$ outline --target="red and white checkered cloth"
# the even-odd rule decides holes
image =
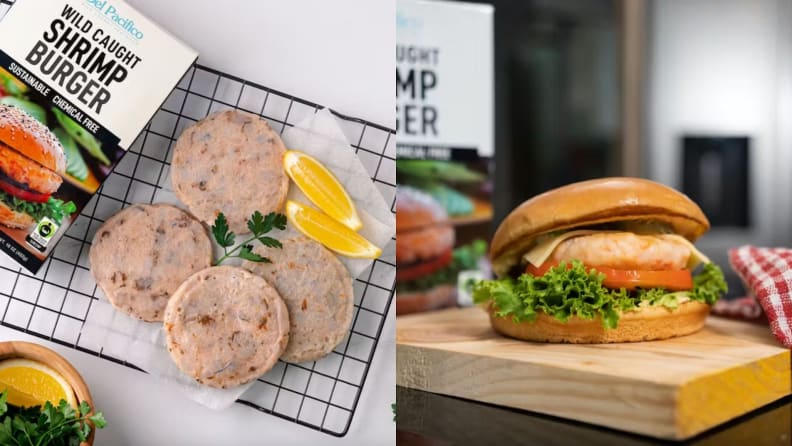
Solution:
[[[751,246],[743,246],[729,251],[729,261],[734,269],[759,302],[766,315],[773,333],[780,342],[787,348],[792,348],[792,249],[780,248],[763,248]]]

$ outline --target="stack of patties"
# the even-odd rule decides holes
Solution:
[[[177,142],[174,152],[172,178],[175,192],[192,212],[207,223],[212,223],[221,211],[228,219],[230,230],[239,233],[247,232],[246,221],[256,210],[264,214],[282,211],[289,188],[289,179],[284,170],[282,162],[286,149],[280,137],[263,118],[247,113],[229,110],[213,114],[185,130]],[[320,244],[301,235],[282,240],[282,248],[257,247],[255,252],[267,258],[273,263],[245,262],[243,267],[259,275],[275,288],[287,306],[289,318],[288,344],[283,352],[283,360],[293,362],[313,361],[327,355],[344,338],[352,322],[354,300],[351,277],[346,269],[334,255]],[[202,330],[213,331],[213,324],[203,324]],[[220,274],[231,274],[231,269],[225,268]],[[169,336],[172,345],[176,343],[174,336]]]
[[[277,291],[264,280],[242,269],[233,267],[212,267],[213,248],[205,227],[187,212],[167,204],[130,206],[107,220],[96,233],[90,253],[91,270],[99,286],[116,309],[144,321],[164,323],[170,353],[179,368],[198,382],[214,387],[225,388],[241,385],[254,379],[271,369],[283,353],[289,339],[289,316],[285,305]]]
[[[353,320],[354,300],[351,276],[337,257],[319,243],[302,236],[283,232],[282,248],[259,246],[254,250],[272,263],[244,262],[245,269],[232,266],[212,266],[212,246],[205,227],[198,219],[211,224],[221,212],[227,217],[229,229],[241,238],[247,230],[246,221],[256,211],[266,214],[282,211],[289,183],[281,162],[285,148],[278,134],[259,116],[235,111],[225,111],[211,115],[184,131],[176,144],[172,168],[172,181],[177,194],[197,218],[170,205],[134,205],[112,217],[97,231],[91,252],[92,273],[112,304],[121,311],[147,321],[163,321],[170,355],[180,370],[200,383],[217,388],[235,387],[250,382],[270,370],[278,360],[300,362],[317,360],[331,352],[344,338]]]
[[[57,139],[47,127],[20,109],[0,104],[0,224],[10,228],[23,229],[31,226],[45,217],[49,218],[59,225],[65,217],[74,212],[74,205],[51,197],[60,188],[66,167],[66,160],[63,149]]]
[[[397,314],[403,314],[434,309],[452,305],[456,302],[456,276],[448,271],[453,259],[452,253],[455,241],[455,232],[448,219],[448,215],[435,199],[423,192],[408,186],[400,186],[397,191],[396,205],[397,215],[397,251],[396,255],[397,271]]]

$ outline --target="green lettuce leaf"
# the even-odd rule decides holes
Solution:
[[[728,287],[721,270],[715,263],[704,264],[703,270],[697,275],[693,276],[694,286],[690,299],[706,303],[711,305],[715,303],[722,295],[728,291]]]
[[[101,142],[77,123],[64,113],[58,109],[53,107],[52,111],[56,118],[63,128],[72,138],[86,149],[89,154],[103,164],[108,166],[112,163],[110,161],[102,150]]]
[[[58,127],[52,130],[60,142],[65,152],[67,161],[66,172],[81,181],[85,181],[88,176],[89,172],[87,165],[79,150],[75,141],[62,127]]]
[[[592,269],[587,271],[581,262],[573,261],[570,268],[564,263],[550,269],[542,278],[523,273],[518,279],[481,280],[473,286],[473,298],[476,303],[494,302],[497,316],[510,317],[516,322],[533,321],[541,311],[565,323],[573,315],[585,319],[601,318],[604,329],[616,328],[621,313],[634,310],[641,306],[661,306],[671,309],[677,308],[682,297],[710,304],[714,303],[727,289],[722,272],[716,264],[706,264],[698,275],[694,276],[694,287],[692,291],[672,292],[659,288],[641,289],[631,292],[624,289],[609,289],[601,286],[605,276]]]
[[[37,203],[26,201],[10,195],[3,191],[0,191],[0,202],[6,205],[13,211],[28,214],[38,222],[45,217],[49,218],[59,225],[62,223],[63,219],[70,216],[77,211],[76,206],[73,202],[66,202],[52,197],[45,203]]]

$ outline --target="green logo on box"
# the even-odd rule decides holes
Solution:
[[[56,225],[51,221],[47,219],[43,219],[38,225],[36,229],[36,233],[43,239],[48,241],[52,238],[57,230]]]
[[[46,217],[44,217],[37,225],[35,228],[26,238],[27,243],[41,252],[45,252],[49,243],[55,235],[60,227],[58,224]]]

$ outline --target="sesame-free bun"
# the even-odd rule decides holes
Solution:
[[[407,186],[399,185],[397,192],[396,200],[397,218],[397,233],[424,228],[428,226],[448,223],[448,215],[439,202],[438,202],[430,195],[417,189]]]
[[[10,147],[47,168],[59,174],[64,174],[66,167],[66,158],[62,147],[56,137],[49,129],[27,113],[18,108],[0,104],[0,141]]]
[[[2,202],[0,202],[0,224],[13,229],[25,229],[32,226],[35,222],[31,216],[25,213],[16,212],[12,210]]]
[[[563,343],[605,343],[636,342],[665,339],[694,333],[702,328],[710,309],[709,305],[695,301],[686,301],[673,311],[661,306],[640,307],[634,311],[621,313],[617,327],[613,329],[605,329],[600,318],[584,319],[574,316],[566,322],[562,322],[541,312],[534,322],[525,321],[516,324],[510,316],[502,317],[496,316],[491,307],[489,311],[492,326],[498,333],[517,339],[538,342]]]
[[[494,272],[499,276],[505,275],[511,267],[519,263],[521,255],[530,248],[537,236],[554,231],[627,220],[647,220],[668,223],[676,233],[693,242],[710,228],[709,222],[698,205],[683,194],[667,186],[646,179],[619,177],[591,180],[575,183],[551,190],[527,200],[511,212],[499,226],[492,240],[490,254]]]

